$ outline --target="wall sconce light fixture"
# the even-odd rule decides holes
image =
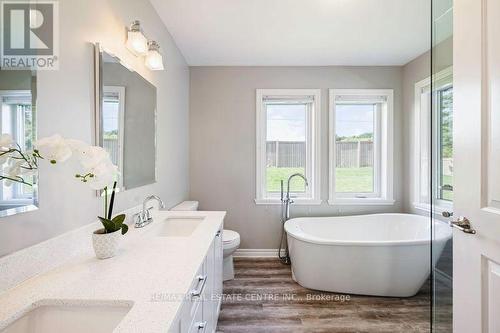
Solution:
[[[148,52],[148,43],[147,39],[142,32],[139,21],[134,21],[131,25],[127,32],[127,36],[126,47],[133,53],[137,56],[145,56]]]
[[[155,41],[149,41],[148,44],[148,51],[145,60],[145,65],[151,70],[164,70],[163,62],[163,58],[160,52],[159,51],[159,44]]]

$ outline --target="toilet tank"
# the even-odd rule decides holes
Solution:
[[[198,210],[199,202],[197,201],[184,201],[170,209],[172,211],[194,211]]]

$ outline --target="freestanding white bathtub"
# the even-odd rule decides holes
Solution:
[[[285,223],[294,280],[306,288],[335,292],[377,296],[408,297],[415,295],[429,276],[431,267],[430,260],[430,242],[431,234],[429,217],[407,214],[374,214],[357,216],[331,217],[293,218]],[[439,258],[446,242],[453,235],[450,229],[445,223],[437,222],[433,231],[435,235],[435,245],[433,249],[433,258]]]

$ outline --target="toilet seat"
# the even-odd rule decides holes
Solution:
[[[240,236],[237,232],[230,230],[223,229],[223,246],[226,247],[231,247],[237,244],[239,244],[240,240]]]

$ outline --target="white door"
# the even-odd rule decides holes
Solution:
[[[454,228],[453,328],[455,333],[500,333],[500,0],[455,0],[454,5],[454,175],[454,206],[455,220],[460,216],[466,217],[477,234],[469,234]]]

